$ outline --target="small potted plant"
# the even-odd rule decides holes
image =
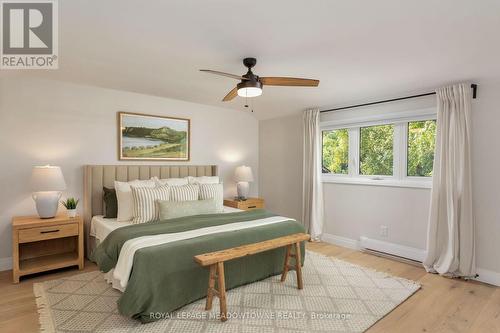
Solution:
[[[71,218],[75,217],[76,215],[76,209],[79,202],[79,199],[72,198],[68,198],[64,201],[61,201],[62,205],[67,209],[68,216]]]

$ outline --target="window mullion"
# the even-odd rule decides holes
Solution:
[[[359,127],[354,128],[350,128],[349,131],[349,177],[355,177],[359,175]]]
[[[403,178],[403,170],[404,168],[402,164],[404,152],[403,148],[404,144],[403,139],[404,141],[404,123],[395,123],[394,126],[393,150],[393,178],[400,180]]]
[[[408,173],[407,168],[408,170],[408,123],[406,122],[401,124],[402,126],[401,147],[401,163],[400,161],[401,169],[401,180],[405,180],[407,177]]]

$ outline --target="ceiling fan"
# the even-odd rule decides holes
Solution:
[[[222,101],[229,101],[235,98],[237,95],[241,97],[256,97],[262,95],[262,88],[264,85],[279,86],[294,86],[317,87],[319,84],[319,80],[312,79],[285,77],[260,77],[254,74],[251,69],[256,65],[257,60],[254,58],[245,58],[243,61],[244,66],[248,68],[247,74],[241,75],[242,76],[213,70],[201,69],[200,71],[233,78],[241,81],[224,97]]]

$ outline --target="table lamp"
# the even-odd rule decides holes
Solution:
[[[236,168],[235,173],[235,180],[237,183],[237,190],[238,200],[243,200],[243,201],[247,199],[249,191],[249,182],[253,182],[253,176],[251,168],[247,166],[240,166]]]
[[[31,184],[33,193],[32,194],[34,202],[35,200],[37,212],[40,218],[51,218],[56,216],[59,202],[62,193],[60,193],[66,189],[66,184],[60,167],[46,165],[48,166],[33,166]]]

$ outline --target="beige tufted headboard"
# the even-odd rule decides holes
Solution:
[[[155,176],[161,179],[170,178],[178,178],[190,176],[217,176],[217,165],[207,165],[195,166],[191,165],[173,166],[151,165],[86,165],[84,168],[84,209],[83,214],[85,229],[86,249],[89,254],[89,238],[90,222],[93,216],[103,214],[103,187],[114,188],[114,181],[129,181],[138,179],[145,180]]]

